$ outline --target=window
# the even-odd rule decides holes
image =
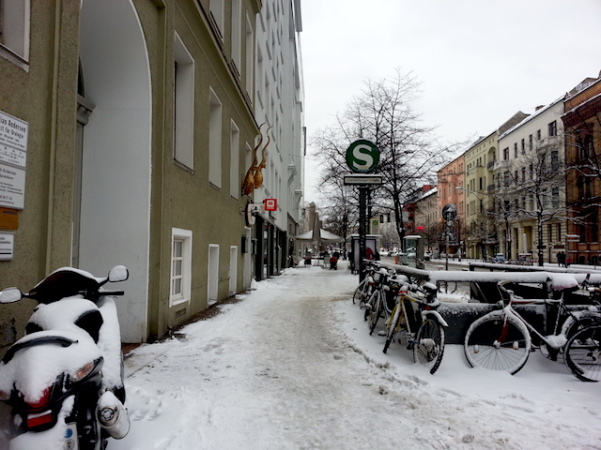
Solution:
[[[194,134],[194,62],[190,54],[177,34],[176,33],[174,41],[174,91],[173,95],[174,101],[174,159],[187,167],[193,170]]]
[[[505,148],[504,150],[503,148],[503,160],[509,160],[509,148]]]
[[[533,135],[531,135],[533,134],[529,135],[528,142],[528,149],[531,150],[533,149]]]
[[[518,144],[516,143],[514,143],[514,158],[517,158],[518,156]]]
[[[0,0],[0,43],[1,55],[16,63],[23,63],[29,60],[30,13],[30,0]]]
[[[246,62],[245,66],[246,76],[246,91],[252,98],[251,93],[253,92],[254,82],[254,73],[253,71],[255,66],[254,61],[254,33],[251,20],[247,16],[246,21],[246,37],[245,41],[246,49]]]
[[[551,168],[554,172],[555,171],[559,170],[559,152],[556,150],[552,150],[550,156],[551,154]]]
[[[234,198],[239,198],[241,188],[240,185],[240,176],[239,172],[240,162],[240,134],[239,129],[233,120],[230,126],[230,195]]]
[[[222,105],[219,99],[213,90],[211,88],[210,95],[209,133],[209,182],[215,186],[221,188],[222,173],[222,152],[221,148],[222,142]]]
[[[584,137],[584,142],[582,146],[582,150],[580,159],[587,159],[595,156],[594,149],[593,139],[592,135],[588,134]]]
[[[231,57],[238,71],[238,75],[240,76],[242,69],[241,63],[242,27],[242,9],[241,0],[232,0],[231,3],[232,10],[231,11]]]
[[[557,125],[556,121],[554,121],[548,124],[548,135],[551,136],[557,136]]]
[[[224,4],[223,0],[210,0],[210,14],[217,33],[220,38],[223,39],[223,30],[224,8]]]
[[[521,153],[524,154],[525,154],[525,139],[521,139]]]
[[[552,207],[555,208],[559,208],[560,204],[560,192],[559,187],[553,187],[552,190]]]
[[[192,231],[174,228],[172,230],[171,278],[170,299],[170,307],[190,300],[191,286]]]

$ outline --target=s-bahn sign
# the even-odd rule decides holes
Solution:
[[[356,173],[369,173],[375,170],[379,161],[380,152],[375,144],[368,140],[362,139],[353,142],[348,148],[346,154],[346,161],[349,168]]]

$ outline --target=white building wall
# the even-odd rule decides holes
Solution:
[[[269,215],[278,229],[287,230],[288,214],[297,222],[301,220],[300,202],[302,197],[303,181],[303,95],[301,62],[298,39],[300,30],[300,0],[264,0],[261,12],[258,16],[256,25],[257,41],[256,92],[255,112],[258,124],[265,123],[262,132],[269,128],[271,141],[267,149],[267,166],[264,173],[264,186],[254,192],[255,203],[260,203],[266,198],[278,198],[278,211]]]
[[[563,97],[556,100],[547,106],[541,107],[531,115],[499,137],[498,152],[498,160],[502,162],[499,169],[495,171],[496,187],[502,191],[504,187],[503,180],[505,171],[509,170],[513,178],[518,171],[519,183],[512,183],[511,190],[522,185],[522,167],[526,170],[526,180],[529,180],[529,155],[538,149],[549,146],[558,151],[558,164],[560,168],[564,166],[565,157],[563,124],[561,118],[563,111]],[[532,229],[532,234],[526,235],[524,227],[536,227],[536,220],[531,217],[515,215],[509,219],[512,229],[511,243],[514,256],[523,251],[532,252],[536,258],[536,228]],[[565,231],[565,224],[561,225],[561,237],[555,230],[550,242],[546,232],[547,222],[543,226],[543,244],[546,249],[544,253],[545,260],[551,260],[553,255],[558,251],[552,247],[562,242]],[[554,187],[559,187],[559,208],[563,208],[565,204],[565,181],[554,183]],[[550,124],[555,123],[554,135],[551,134]],[[547,152],[547,164],[551,164],[551,155]],[[528,198],[526,204],[526,210],[531,208]],[[562,221],[560,214],[553,222]],[[500,224],[500,229],[504,231],[504,225]],[[508,149],[508,161],[506,157],[506,149]],[[524,191],[524,197],[529,194]]]

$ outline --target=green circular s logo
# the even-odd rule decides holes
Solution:
[[[380,154],[379,150],[375,144],[368,140],[362,139],[353,142],[348,148],[346,154],[346,161],[348,166],[353,172],[360,173],[368,173],[374,171],[378,164]]]

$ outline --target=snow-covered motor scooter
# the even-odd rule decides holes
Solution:
[[[68,267],[55,270],[26,294],[15,288],[0,290],[0,303],[12,303],[24,298],[34,299],[39,303],[26,325],[26,335],[11,346],[0,362],[0,399],[11,407],[7,439],[9,450],[36,449],[104,450],[109,437],[120,439],[127,435],[130,425],[128,414],[124,406],[125,396],[120,332],[114,296],[124,295],[124,291],[109,291],[101,288],[105,283],[124,281],[129,277],[125,266],[115,266],[106,277],[97,278],[85,271]]]

